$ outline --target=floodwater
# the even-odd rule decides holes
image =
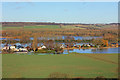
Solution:
[[[60,39],[65,39],[69,37],[70,38],[77,40],[89,40],[95,38],[93,39],[99,38],[103,38],[100,36],[101,37],[97,36],[93,36],[95,37],[90,36],[88,37],[76,36],[59,36],[55,37],[38,37],[39,41],[40,40],[48,39],[46,40],[53,39],[51,40]],[[5,40],[10,39],[12,38],[0,38],[0,40]],[[30,36],[30,40],[33,40],[35,38],[31,37]],[[15,39],[13,40],[19,41],[21,39]]]
[[[65,39],[69,37],[70,38],[76,40],[89,40],[95,38],[93,39],[99,38],[103,38],[100,36],[101,37],[96,36],[92,37],[93,36],[88,37],[76,36],[59,36],[57,37],[38,37],[39,41],[40,40],[48,39],[47,40],[53,39],[51,40],[60,39]],[[33,40],[35,38],[32,37],[29,39]]]
[[[68,50],[64,50],[63,54],[68,54],[68,52],[71,53],[71,52],[82,53],[92,53],[90,54],[94,53],[98,54],[97,53],[105,54],[114,53],[120,53],[119,51],[120,47],[115,47],[117,48],[111,48],[97,49],[74,49]]]
[[[63,54],[67,54],[72,52],[81,53],[104,53],[102,54],[109,53],[120,53],[118,51],[120,48],[108,48],[104,49],[78,49],[68,50],[64,50]],[[94,39],[99,38],[103,38],[101,37],[96,37],[98,36],[92,37],[88,37],[74,36],[69,37],[72,38],[74,38],[76,40],[80,39],[78,40],[87,39],[91,39],[96,38]],[[31,43],[19,44],[21,43],[14,43],[17,45],[21,45],[25,47],[30,46],[31,46]],[[62,37],[57,37],[60,39],[64,39],[68,36],[60,36]],[[90,44],[88,43],[76,43],[78,44],[74,44],[77,45]],[[46,36],[46,39],[52,39],[56,39],[56,37],[49,37],[51,38],[47,37]],[[0,38],[0,40],[6,40],[9,38]],[[37,39],[45,39],[45,38],[45,37],[41,37],[39,38]],[[42,43],[38,43],[38,46],[43,45]],[[3,48],[5,44],[1,44],[1,45],[0,49],[2,46]],[[35,39],[31,37],[30,39],[32,40]],[[18,41],[20,40],[18,39],[14,39]],[[62,43],[60,44],[64,44],[66,43]],[[11,44],[8,45],[11,46]],[[13,44],[12,43],[12,45],[13,45]],[[0,51],[0,53],[1,53],[1,52]],[[47,53],[46,52],[46,54],[47,54]]]
[[[120,47],[118,48],[114,48],[102,49],[103,50],[97,49],[78,49],[68,50],[64,50],[64,52],[60,54],[68,54],[72,52],[80,53],[84,53],[97,54],[108,54],[112,53],[116,54],[120,53],[118,50],[120,49]],[[36,54],[32,53],[29,52],[28,54],[25,53],[24,55],[55,55],[52,53],[34,53]],[[18,53],[18,55],[19,55],[19,54]]]

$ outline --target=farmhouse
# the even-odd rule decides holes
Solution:
[[[11,50],[15,49],[15,46],[10,46],[10,48]]]
[[[6,46],[1,49],[3,50],[9,50],[11,48],[8,46]]]
[[[11,50],[15,52],[28,52],[27,48],[25,48],[21,46],[6,46],[1,49],[3,50]]]
[[[43,45],[41,48],[44,49],[47,47]]]
[[[64,48],[66,47],[64,46],[63,44],[59,47],[63,49]]]

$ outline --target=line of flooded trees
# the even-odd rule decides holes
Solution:
[[[12,30],[2,31],[2,37],[13,37],[15,39],[17,38],[21,40],[21,42],[30,42],[30,38],[29,40],[30,37],[34,37],[34,34],[37,34],[39,38],[40,37],[45,37],[50,36],[48,37],[53,37],[53,36],[57,38],[57,36],[102,36],[104,40],[105,39],[109,41],[114,42],[118,41],[118,30],[114,29],[115,30],[109,29],[93,30],[88,30],[84,29],[86,30],[82,29],[84,30],[78,29],[63,29],[65,30],[61,29],[35,29],[33,30]],[[59,39],[61,38],[57,39],[54,40],[59,41],[65,42],[66,41],[61,39],[63,38]],[[76,42],[78,42],[81,40],[77,40]],[[73,38],[72,40],[73,40],[75,41]],[[14,39],[13,41],[15,42]],[[43,40],[38,40],[41,41]]]
[[[10,44],[17,43],[33,43],[34,45],[34,42],[32,41],[36,40],[38,44],[39,43],[43,43],[47,42],[52,41],[55,43],[89,43],[98,44],[102,43],[102,40],[108,40],[103,38],[98,38],[94,39],[96,38],[88,39],[79,39],[75,40],[74,37],[70,36],[71,37],[67,36],[63,39],[40,39],[36,36],[37,37],[33,37],[33,39],[29,38],[24,38],[16,40],[17,39],[11,38],[4,40],[2,40],[2,43],[12,43]],[[115,39],[112,41],[108,41],[111,43],[118,43],[118,37],[115,41]]]
[[[39,34],[38,36],[37,33],[35,33],[33,38],[35,39],[31,40],[29,39],[30,42],[28,42],[28,39],[27,41],[25,37],[23,40],[17,41],[20,43],[32,43],[30,44],[32,45],[27,47],[28,51],[31,50],[29,51],[33,50],[35,52],[40,53],[38,52],[43,53],[62,53],[63,52],[63,48],[61,48],[62,44],[60,43],[64,43],[67,47],[65,48],[71,48],[75,47],[74,44],[77,43],[82,43],[80,42],[85,43],[90,43],[94,44],[94,47],[97,47],[97,45],[104,47],[107,47],[108,45],[108,40],[105,40],[101,38],[86,40],[75,40],[74,37],[70,36],[65,37],[65,39],[63,40],[58,39],[60,40],[51,40],[53,39],[47,40],[48,39],[44,40],[39,40],[38,38]],[[10,39],[8,40],[3,40],[6,44],[10,44],[15,43],[17,42],[13,42],[17,40]],[[37,43],[44,43],[42,44],[46,47],[43,49],[38,50],[38,48],[41,48],[42,47],[37,45],[39,44]],[[87,47],[84,45],[80,46],[83,47]]]

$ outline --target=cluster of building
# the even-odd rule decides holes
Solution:
[[[34,50],[28,46],[26,47],[20,46],[22,45],[15,46],[17,45],[12,45],[14,46],[4,46],[2,49],[2,51],[10,51],[10,50],[14,52],[17,52],[28,53],[30,49],[32,51]],[[43,45],[43,46],[37,48],[38,50],[43,49],[45,49],[47,47]]]
[[[2,48],[2,51],[11,51],[9,50],[16,52],[22,52],[27,53],[28,52],[27,48],[24,47],[19,45],[20,46],[16,46],[14,45],[12,46],[6,46]]]
[[[120,45],[117,43],[111,43],[111,45],[109,46],[114,47],[120,47]]]
[[[16,46],[17,45],[13,45],[11,46],[4,46],[2,49],[2,51],[10,51],[24,53],[28,53],[30,50],[32,53],[33,50],[34,49],[28,46],[26,47],[20,46],[22,45]],[[36,48],[36,50],[47,49],[47,47],[43,45],[41,46]],[[60,48],[65,48],[65,46],[63,45],[61,45]]]
[[[28,53],[30,51],[34,51],[31,47],[27,46],[28,47],[24,47],[20,45],[17,46],[15,45],[11,46],[4,46],[2,49],[2,51],[10,51],[10,50],[14,52]],[[80,48],[89,47],[93,47],[96,45],[89,44],[75,45],[66,44],[62,44],[62,45],[58,47],[63,49],[68,48]],[[41,46],[36,48],[36,50],[46,49],[48,48],[44,45]],[[115,43],[111,43],[111,45],[109,46],[114,47],[118,47],[119,45]],[[101,47],[99,46],[101,45],[97,45],[97,48]]]

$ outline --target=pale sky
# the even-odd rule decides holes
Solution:
[[[60,22],[67,23],[117,23],[118,21],[118,2],[3,2],[2,5],[2,21],[19,22],[25,22],[23,21],[29,22],[27,21],[34,22],[55,22],[62,23]]]

